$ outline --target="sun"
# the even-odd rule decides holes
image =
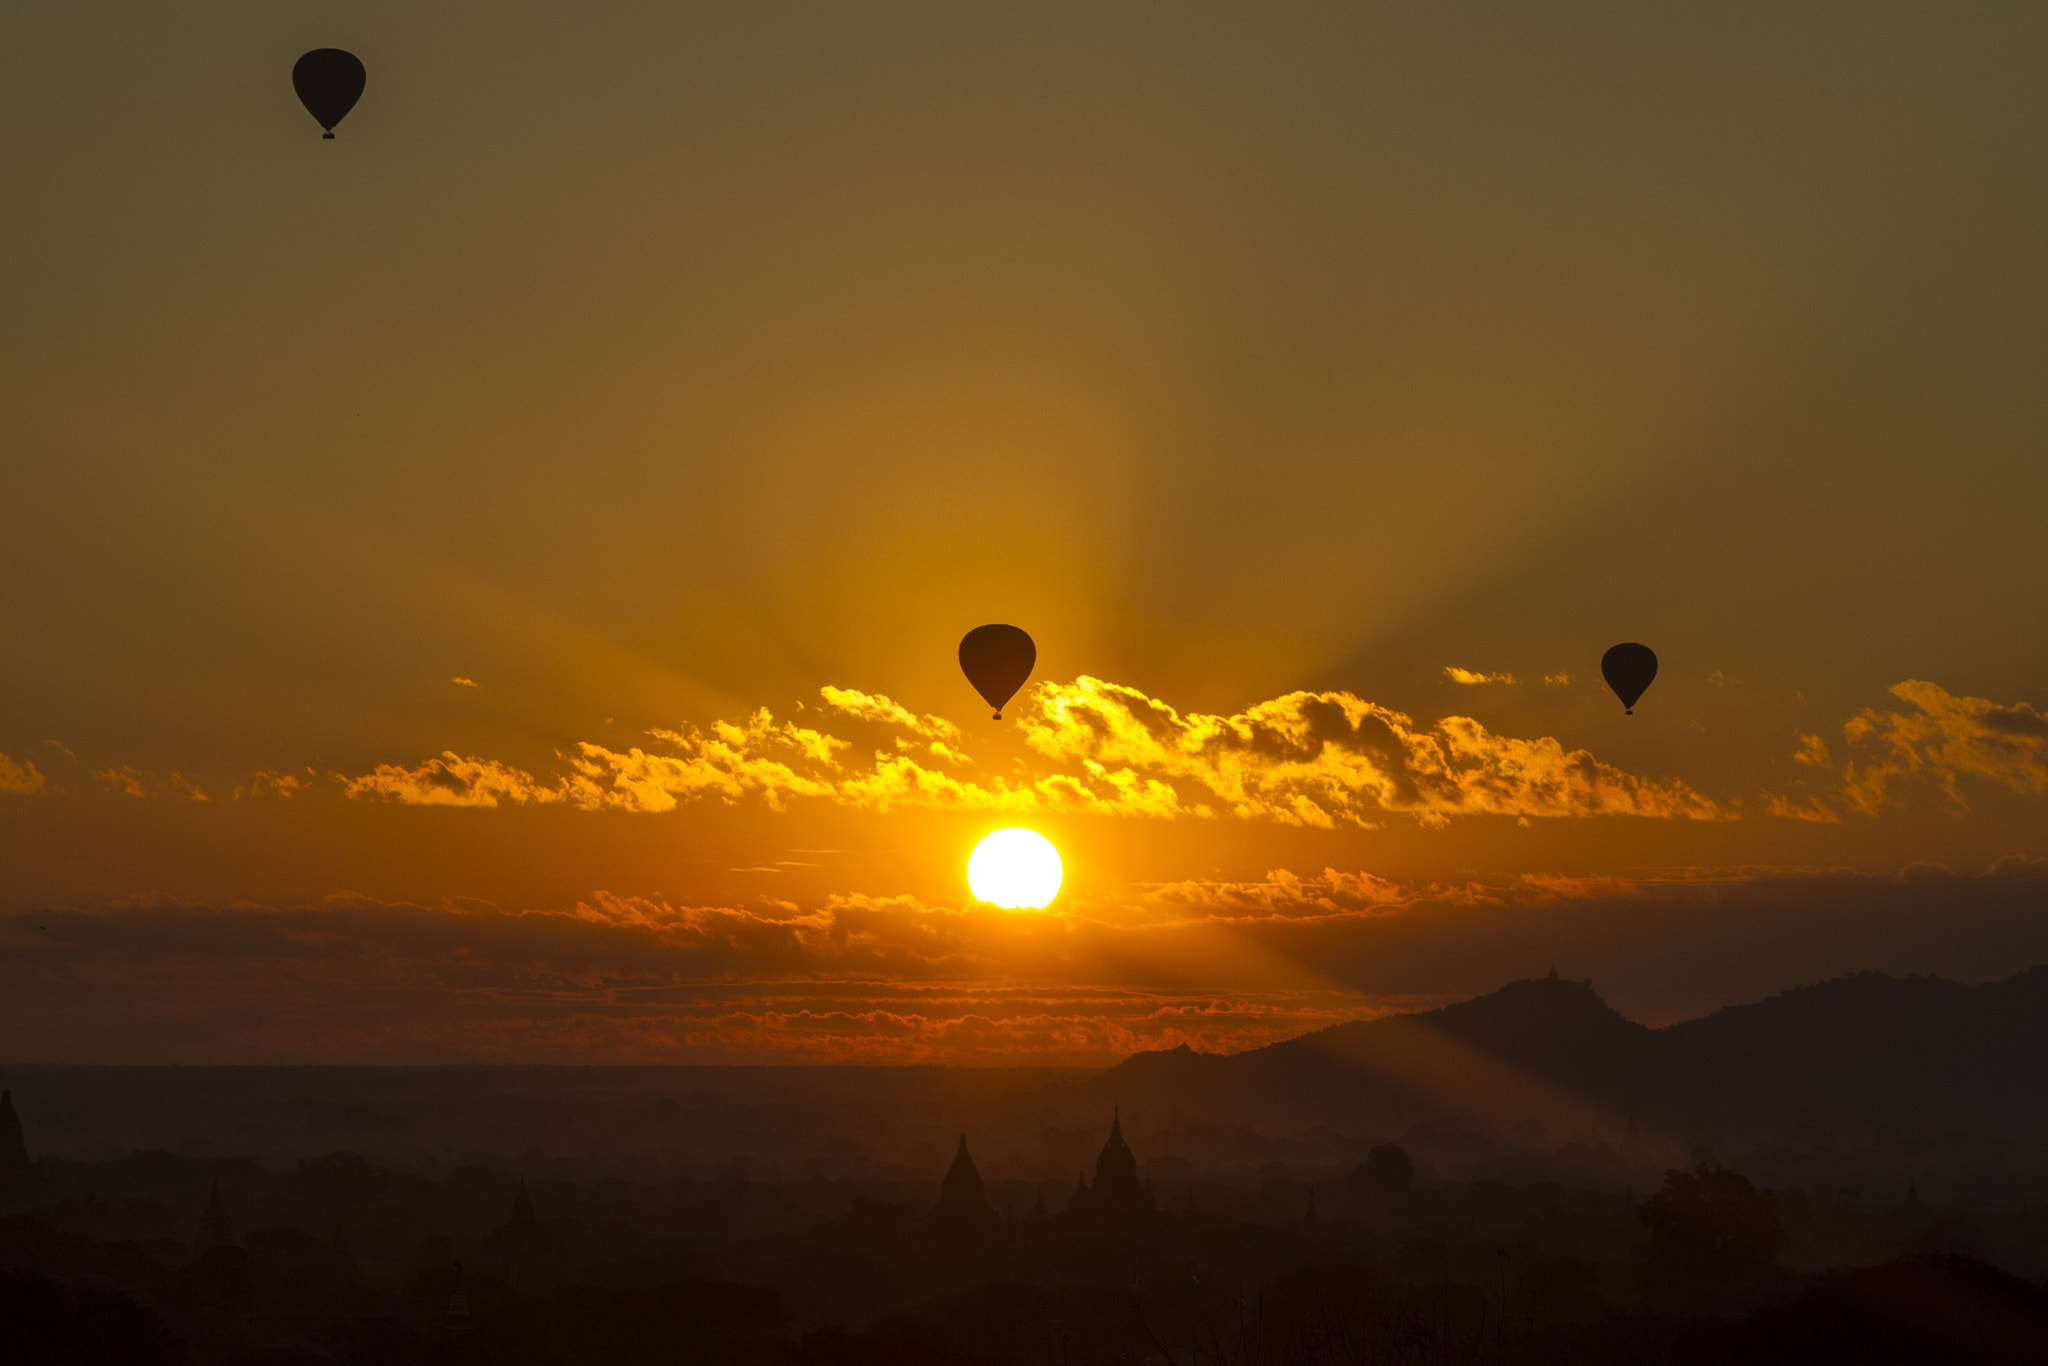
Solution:
[[[990,832],[976,846],[968,859],[967,876],[971,891],[977,899],[1010,909],[1046,907],[1056,897],[1063,878],[1063,866],[1057,850],[1042,834],[1024,827],[1009,827]]]

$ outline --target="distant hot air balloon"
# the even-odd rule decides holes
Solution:
[[[1626,714],[1632,714],[1633,705],[1650,685],[1657,673],[1658,663],[1655,653],[1646,646],[1635,643],[1623,643],[1610,648],[1602,657],[1601,670],[1606,682],[1624,704]]]
[[[963,671],[979,693],[995,710],[994,719],[1001,720],[1001,709],[1029,677],[1036,660],[1035,645],[1026,632],[1011,625],[991,624],[972,629],[961,641],[957,654]]]
[[[334,139],[333,129],[354,106],[365,89],[366,72],[362,62],[351,53],[337,48],[320,48],[305,53],[295,64],[292,74],[294,89],[309,112],[324,129],[323,138]]]

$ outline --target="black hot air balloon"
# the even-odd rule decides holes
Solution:
[[[1623,643],[1610,648],[1601,659],[1601,671],[1607,683],[1624,704],[1626,714],[1632,714],[1633,705],[1650,685],[1657,673],[1658,663],[1655,653],[1646,646],[1635,643]]]
[[[324,139],[334,139],[333,129],[354,106],[365,89],[366,72],[362,62],[351,53],[337,48],[321,48],[307,52],[295,63],[292,74],[294,88],[304,106],[324,129]]]
[[[995,710],[994,719],[1001,720],[1001,708],[1016,692],[1030,675],[1036,660],[1035,645],[1026,632],[1011,625],[991,624],[972,629],[960,642],[958,656],[963,671],[979,693]]]

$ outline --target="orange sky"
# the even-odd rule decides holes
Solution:
[[[1794,3],[1659,16],[1632,7],[1102,6],[221,6],[161,15],[80,3],[0,14],[0,411],[4,420],[0,721],[0,1059],[834,1058],[1097,1061],[1155,1041],[1230,1047],[1560,966],[1653,1020],[1864,967],[1992,976],[2047,957],[2048,591],[2044,267],[2048,20],[2030,7],[1856,13]],[[1045,917],[968,907],[961,867],[980,833],[1013,820],[1044,830],[1067,856],[1067,891]],[[1033,686],[996,724],[955,669],[954,644],[983,621],[1024,625],[1041,651]],[[330,143],[294,101],[291,59],[329,43],[363,56],[369,88]],[[1599,685],[1599,654],[1621,639],[1651,643],[1664,669],[1634,717]]]

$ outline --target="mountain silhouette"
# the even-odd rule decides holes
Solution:
[[[1209,1055],[1182,1048],[1134,1055],[1088,1085],[1130,1108],[1231,1122],[1232,1117],[1401,1131],[1412,1124],[1450,1120],[1503,1128],[1530,1119],[1549,1126],[1605,1128],[1626,1115],[1682,1132],[1720,1125],[1984,1120],[2038,1123],[2048,1112],[2048,966],[1974,988],[1933,977],[1865,973],[1808,986],[1658,1030],[1625,1019],[1584,981],[1551,977],[1513,982],[1488,995],[1428,1011],[1343,1024],[1240,1054]]]
[[[1935,977],[1862,973],[1798,989],[1655,1032],[1660,1070],[1644,1093],[1660,1109],[1678,1115],[1707,1108],[1725,1117],[1770,1118],[1791,1110],[1826,1115],[1836,1122],[1887,1123],[1940,1112],[1957,1121],[2040,1120],[2048,1111],[2048,967],[2037,967],[2002,981],[1972,987]]]

